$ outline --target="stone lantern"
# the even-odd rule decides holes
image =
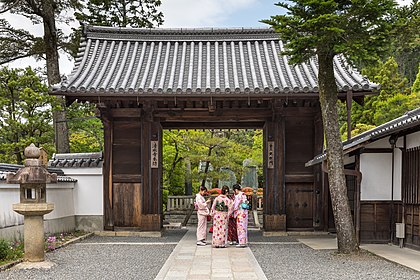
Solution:
[[[20,169],[15,173],[9,173],[7,177],[7,183],[12,184],[20,184],[20,203],[13,204],[13,210],[18,213],[24,215],[24,247],[25,253],[24,257],[26,261],[33,262],[39,262],[44,261],[45,256],[44,249],[44,226],[43,215],[50,213],[54,208],[54,203],[46,203],[46,183],[57,183],[57,173],[50,174],[42,164],[39,158],[41,154],[40,149],[33,144],[24,149],[24,154],[26,158],[24,167]]]

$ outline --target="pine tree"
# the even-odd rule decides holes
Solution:
[[[326,142],[329,184],[333,211],[337,233],[339,253],[352,253],[358,251],[358,247],[349,205],[343,163],[343,150],[338,123],[337,100],[337,89],[333,67],[333,59],[335,55],[343,54],[351,60],[358,61],[376,60],[381,53],[387,49],[387,37],[390,27],[389,19],[396,4],[393,0],[376,0],[370,1],[364,0],[352,1],[330,0],[291,0],[290,2],[275,4],[288,10],[286,15],[273,16],[268,20],[263,21],[274,28],[285,42],[287,50],[283,53],[290,55],[292,63],[302,62],[316,55],[318,59],[319,72],[318,76],[319,96]]]

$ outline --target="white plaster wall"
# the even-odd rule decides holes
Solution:
[[[409,149],[415,147],[420,146],[420,132],[417,132],[406,136],[406,148]],[[402,137],[401,138],[402,140]]]
[[[73,191],[74,187],[74,182],[60,182],[56,184],[47,184],[47,202],[54,203],[54,210],[50,213],[44,216],[45,220],[49,220],[66,217],[73,216],[75,215]],[[0,228],[3,228],[23,224],[23,216],[13,211],[12,205],[20,202],[20,192],[19,185],[15,184],[7,184],[3,179],[0,183]]]
[[[103,215],[103,189],[102,168],[94,168],[90,167],[88,168],[61,168],[66,175],[77,180],[74,190],[74,203],[75,215]]]
[[[47,202],[51,202],[54,203],[54,210],[50,213],[45,215],[44,218],[46,220],[51,220],[53,219],[74,216],[75,214],[73,190],[75,187],[73,182],[60,182],[56,184],[47,184]]]
[[[402,179],[402,152],[400,149],[396,148],[395,150],[394,148],[394,200],[401,200],[402,198],[402,183],[401,185]]]
[[[392,171],[391,173],[392,166],[391,162],[392,158],[391,153],[384,154],[374,153],[368,153],[364,154],[361,154],[360,161],[360,169],[362,173],[361,192],[361,200],[391,200],[391,189]]]
[[[12,226],[16,226],[23,223],[23,216],[13,211],[12,204],[19,203],[20,199],[19,190],[19,186],[14,184],[6,184],[6,181],[2,180],[0,183],[0,228],[3,228]]]

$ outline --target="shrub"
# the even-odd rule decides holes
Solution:
[[[253,188],[251,187],[246,187],[242,188],[242,190],[245,194],[249,195],[253,194]]]
[[[213,195],[211,196],[216,196],[220,194],[221,194],[221,189],[217,188],[213,188],[213,189],[208,190],[208,194]]]
[[[3,239],[0,239],[0,260],[5,260],[9,254],[10,249],[9,242]]]

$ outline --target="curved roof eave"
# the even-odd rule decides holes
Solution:
[[[225,96],[258,95],[318,94],[317,77],[317,59],[313,58],[304,63],[293,65],[289,65],[289,56],[279,54],[284,51],[284,44],[273,30],[268,28],[215,28],[193,29],[145,29],[86,26],[73,71],[68,78],[64,78],[61,83],[53,86],[52,94],[88,96],[92,95],[127,96],[134,94],[141,96],[168,96],[181,95],[185,96],[202,95]],[[334,58],[334,68],[338,92],[352,91],[361,93],[375,91],[379,86],[369,81],[349,65],[342,55]]]

